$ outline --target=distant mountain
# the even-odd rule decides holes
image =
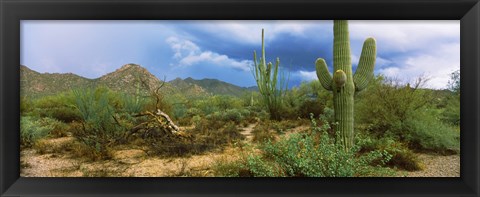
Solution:
[[[164,83],[161,81],[144,68],[135,64],[126,64],[115,71],[102,76],[100,78],[92,79],[85,78],[71,73],[64,74],[54,73],[40,73],[32,70],[25,66],[20,66],[21,94],[23,96],[35,97],[40,96],[53,95],[61,92],[78,88],[82,88],[96,86],[105,86],[113,90],[131,93],[135,93],[137,88],[140,87],[140,89],[143,93],[147,93],[145,86],[155,89]],[[169,94],[175,92],[171,85],[166,82],[161,89],[161,92]],[[141,85],[143,83],[147,85]]]
[[[173,80],[168,82],[170,84],[176,89],[184,95],[188,97],[207,96],[211,94],[207,91],[207,90],[196,84],[187,82],[186,81],[181,79],[182,78],[177,78]]]
[[[94,84],[94,80],[85,78],[71,73],[62,74],[56,73],[40,73],[32,70],[25,66],[21,65],[20,68],[20,76],[21,96],[42,96],[54,94],[64,91],[70,90],[77,87],[82,87],[89,86]]]
[[[136,64],[127,64],[112,72],[102,76],[96,80],[97,84],[106,86],[113,90],[126,92],[135,93],[137,88],[140,84],[140,90],[143,90],[145,94],[147,89],[155,90],[162,85],[161,92],[170,94],[176,92],[171,85],[167,83],[160,80],[152,74],[146,69]]]
[[[164,94],[174,94],[179,93],[189,97],[194,96],[203,96],[219,94],[238,96],[243,96],[246,92],[257,91],[256,87],[243,88],[229,83],[214,79],[207,79],[197,80],[190,78],[183,79],[178,78],[169,82],[164,82],[160,80],[152,74],[146,69],[136,64],[127,64],[112,72],[95,79],[89,79],[70,73],[61,74],[59,73],[40,73],[22,65],[20,66],[21,94],[23,96],[35,97],[40,96],[53,95],[61,92],[79,88],[98,86],[105,86],[113,90],[134,94],[139,86],[144,95],[147,91],[146,86],[154,90],[161,86],[160,92]]]
[[[241,96],[247,93],[252,91],[256,91],[256,87],[251,87],[247,88],[241,87],[225,82],[215,79],[204,79],[196,80],[190,77],[183,80],[179,78],[168,82],[178,89],[183,92],[192,92],[190,91],[196,92],[199,94],[204,94],[206,93],[212,95],[224,95]]]

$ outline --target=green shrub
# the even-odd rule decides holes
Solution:
[[[48,117],[56,119],[61,121],[67,123],[74,121],[80,121],[81,117],[79,113],[76,109],[74,104],[75,102],[73,96],[70,92],[63,92],[52,96],[48,96],[42,97],[34,101],[33,102],[33,109],[30,109],[31,115],[42,117]]]
[[[252,141],[255,142],[259,142],[274,141],[275,137],[275,133],[272,130],[273,125],[271,121],[267,120],[267,121],[260,122],[253,128],[252,132],[253,136]]]
[[[408,84],[402,85],[398,82],[388,79],[386,80],[379,75],[373,83],[373,85],[359,96],[359,104],[356,109],[356,118],[363,129],[376,138],[392,138],[418,151],[432,151],[441,153],[456,152],[459,148],[459,133],[454,131],[452,127],[442,122],[440,111],[432,103],[433,101],[432,90],[424,89],[420,88],[424,81],[421,77],[412,87]],[[453,112],[459,116],[459,111]],[[460,107],[456,107],[458,111]]]
[[[385,155],[388,156],[388,161],[373,160],[370,164],[374,166],[378,165],[398,168],[410,171],[422,170],[423,168],[417,156],[406,146],[402,143],[390,138],[375,139],[368,136],[362,135],[357,135],[357,141],[359,148],[359,153],[362,153],[374,151],[378,151],[386,153]]]
[[[28,112],[30,112],[33,108],[33,103],[30,98],[29,98],[25,96],[21,96],[20,99],[20,111],[21,115],[23,115]]]
[[[32,147],[39,139],[47,137],[49,133],[53,128],[53,126],[52,125],[44,124],[41,120],[37,120],[36,118],[28,116],[21,116],[20,121],[20,143],[22,147]]]
[[[145,105],[147,104],[148,100],[143,97],[139,96],[140,95],[133,96],[129,94],[124,94],[126,93],[122,94],[121,95],[121,106],[124,112],[131,114],[137,114],[143,111],[144,111]]]
[[[79,112],[74,107],[70,106],[57,106],[59,107],[45,108],[37,108],[33,110],[33,112],[41,117],[48,117],[56,119],[66,123],[69,123],[73,121],[80,121],[81,119]]]
[[[80,112],[82,119],[82,128],[77,130],[72,134],[82,142],[90,147],[92,147],[102,155],[107,156],[107,146],[124,136],[125,128],[120,125],[114,114],[114,109],[110,103],[108,89],[95,89],[73,90],[76,100],[76,107]]]
[[[262,155],[254,155],[258,153],[251,153],[243,158],[243,160],[237,161],[238,165],[225,165],[220,167],[220,172],[229,173],[225,176],[239,176],[243,175],[254,176],[297,176],[320,177],[339,177],[391,175],[391,171],[385,170],[377,167],[373,167],[369,165],[372,161],[377,160],[384,162],[388,162],[388,153],[377,151],[372,151],[361,155],[357,155],[358,146],[346,151],[340,142],[334,140],[339,138],[330,137],[327,132],[330,126],[324,119],[322,126],[318,127],[316,121],[312,119],[312,131],[304,133],[295,133],[288,136],[284,136],[276,142],[267,141],[259,147],[262,151]]]
[[[323,88],[318,80],[315,80],[307,83],[303,82],[299,87],[295,87],[290,90],[286,92],[286,95],[283,103],[282,104],[282,119],[291,119],[304,118],[308,119],[310,117],[310,113],[312,113],[317,117],[323,113],[324,113],[324,108],[327,107],[331,108],[333,104],[332,103],[332,94]]]
[[[441,115],[443,117],[441,117],[443,121],[452,125],[459,126],[460,124],[460,97],[459,95],[457,96],[452,96],[447,99],[447,103]]]
[[[410,85],[402,85],[399,81],[378,76],[375,80],[371,82],[369,88],[364,91],[359,93],[358,100],[355,111],[355,120],[359,122],[357,123],[369,125],[369,132],[377,136],[381,136],[386,135],[386,131],[395,132],[400,135],[402,134],[401,128],[407,120],[410,117],[414,116],[427,108],[432,100],[430,91],[419,88],[423,83],[421,78],[412,88]]]
[[[42,125],[48,125],[51,129],[49,132],[49,136],[54,137],[63,137],[67,136],[69,128],[69,126],[68,124],[53,118],[46,117],[44,118],[39,119],[39,121],[41,124]]]
[[[422,115],[408,120],[407,125],[408,125],[405,140],[407,141],[410,148],[420,151],[424,150],[431,151],[442,154],[451,154],[458,153],[460,148],[460,134],[453,127],[443,123],[433,116],[428,114],[427,112]]]

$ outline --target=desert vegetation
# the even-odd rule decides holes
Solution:
[[[274,64],[266,62],[262,31],[262,51],[259,59],[254,55],[255,64],[252,69],[252,76],[257,82],[258,89],[235,89],[235,94],[228,94],[223,91],[208,91],[199,84],[185,83],[180,79],[168,82],[155,79],[138,65],[129,64],[101,79],[56,92],[29,93],[27,83],[23,83],[20,111],[21,176],[83,176],[88,177],[121,176],[178,176],[263,177],[362,177],[423,176],[419,172],[431,170],[431,166],[445,158],[454,163],[453,174],[446,175],[431,173],[424,176],[459,176],[460,132],[460,71],[452,72],[448,90],[432,90],[424,87],[427,78],[420,76],[411,84],[373,73],[375,58],[375,40],[370,37],[366,40],[356,73],[352,74],[350,56],[341,56],[343,50],[350,50],[348,41],[342,40],[334,48],[335,54],[333,78],[322,58],[316,61],[318,80],[303,82],[299,87],[287,88],[288,75],[280,71],[280,58]],[[335,22],[335,31],[345,31],[346,21]],[[123,82],[107,81],[113,79]],[[337,39],[349,38],[344,36]]]

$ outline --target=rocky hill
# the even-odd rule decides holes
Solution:
[[[21,94],[23,96],[34,97],[51,95],[78,88],[82,88],[96,86],[105,86],[113,90],[122,92],[135,93],[138,87],[144,93],[148,93],[148,89],[154,90],[161,86],[160,92],[166,94],[174,94],[179,93],[188,97],[195,96],[205,96],[219,94],[241,96],[250,91],[255,91],[255,88],[245,88],[214,79],[206,79],[196,80],[192,78],[187,78],[183,80],[178,78],[169,82],[164,82],[153,75],[146,69],[136,64],[127,64],[112,72],[95,79],[89,79],[70,73],[60,74],[62,73],[40,73],[30,69],[24,65],[20,66]]]
[[[138,87],[139,89],[145,93],[149,90],[155,90],[163,84],[162,89],[161,87],[160,91],[167,94],[171,94],[175,92],[174,88],[171,85],[160,80],[152,74],[146,69],[139,65],[133,64],[127,64],[112,72],[102,76],[96,80],[99,85],[107,86],[109,88],[116,91],[129,92],[134,93]]]
[[[203,79],[197,80],[190,77],[183,80],[179,78],[168,82],[183,92],[194,92],[198,94],[203,94],[207,93],[211,95],[215,95],[219,94],[222,95],[241,96],[248,92],[255,91],[255,88],[247,88],[241,87],[225,82],[215,79]]]
[[[21,96],[41,96],[50,95],[69,90],[79,87],[85,87],[93,85],[95,80],[89,79],[70,73],[63,74],[57,73],[40,73],[30,69],[28,67],[21,65],[20,68],[20,76]]]

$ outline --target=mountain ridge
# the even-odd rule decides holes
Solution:
[[[41,73],[31,69],[24,65],[20,65],[21,95],[34,97],[39,96],[53,95],[62,92],[77,88],[97,86],[105,86],[112,90],[133,93],[135,92],[140,83],[143,88],[147,88],[154,90],[160,87],[161,92],[167,94],[174,94],[179,93],[188,96],[203,96],[220,94],[236,96],[241,96],[246,92],[255,91],[255,88],[250,87],[246,88],[215,79],[208,79],[208,78],[197,80],[190,77],[184,79],[178,78],[167,82],[159,79],[145,68],[138,64],[128,63],[115,70],[97,78],[91,79],[72,73]]]

